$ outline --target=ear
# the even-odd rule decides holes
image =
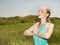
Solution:
[[[49,16],[49,13],[47,13],[47,16]]]

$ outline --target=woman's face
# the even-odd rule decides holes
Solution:
[[[47,11],[47,9],[45,8],[41,8],[38,12],[38,18],[44,18],[48,16]]]

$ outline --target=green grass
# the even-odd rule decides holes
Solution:
[[[31,37],[27,37],[23,35],[23,32],[28,28],[34,24],[32,23],[18,23],[20,24],[16,24],[6,25],[0,25],[0,45],[34,45],[34,42],[32,36]],[[48,40],[49,45],[60,45],[60,27],[58,26],[60,26],[59,22],[54,22],[55,25],[54,30],[52,37]]]

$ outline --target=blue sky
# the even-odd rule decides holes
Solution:
[[[60,5],[60,0],[0,0],[0,17],[5,17],[18,16],[22,16],[31,15],[29,14],[36,15],[34,14],[39,15],[37,14],[39,9],[44,6],[47,6],[51,11],[51,17],[60,17],[60,8],[59,3]]]

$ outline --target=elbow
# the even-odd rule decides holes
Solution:
[[[44,37],[47,39],[49,39],[49,37]]]
[[[26,36],[26,32],[24,32],[23,35]]]
[[[25,36],[29,36],[29,33],[28,32],[24,32],[23,35]]]
[[[46,40],[47,39],[50,39],[52,35],[53,34],[48,34],[50,35],[45,35]]]
[[[46,39],[50,39],[50,36],[45,36]]]
[[[33,34],[34,33],[24,32],[23,35],[26,36],[32,36]]]

